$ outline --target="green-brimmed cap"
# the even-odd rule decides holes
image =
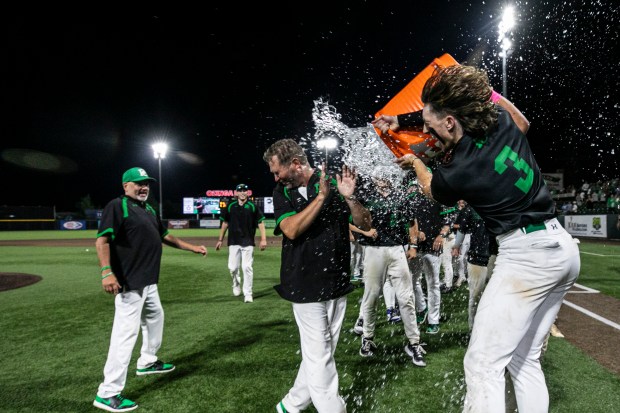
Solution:
[[[137,167],[133,167],[125,172],[122,177],[122,183],[133,182],[139,182],[147,180],[152,181],[156,181],[156,179],[149,177],[147,173],[143,168]]]

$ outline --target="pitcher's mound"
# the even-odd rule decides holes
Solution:
[[[35,275],[20,273],[0,273],[0,291],[4,291],[22,287],[30,285],[40,281],[43,277]]]

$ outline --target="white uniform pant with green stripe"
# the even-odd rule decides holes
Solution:
[[[162,343],[164,319],[164,313],[158,292],[157,284],[152,284],[141,290],[134,290],[117,294],[115,298],[115,312],[107,361],[104,368],[104,381],[100,384],[97,395],[103,398],[111,397],[121,393],[125,386],[130,360],[140,329],[142,330],[142,341],[141,354],[137,362],[137,368],[142,369],[157,361],[157,353]]]

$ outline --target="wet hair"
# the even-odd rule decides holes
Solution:
[[[263,159],[267,164],[272,160],[273,156],[276,156],[280,164],[288,164],[295,158],[297,158],[303,166],[309,163],[302,147],[292,139],[281,139],[272,144],[263,154]]]
[[[442,116],[451,115],[458,120],[466,133],[474,137],[483,137],[489,129],[497,125],[498,111],[496,105],[489,100],[492,92],[489,82],[487,73],[483,70],[472,66],[460,65],[445,67],[438,67],[424,85],[421,98],[423,103],[429,106],[430,110]]]

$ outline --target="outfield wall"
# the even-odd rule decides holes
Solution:
[[[575,237],[582,238],[620,240],[620,214],[601,214],[597,215],[562,215],[557,217],[562,225],[569,233]]]
[[[0,219],[0,231],[20,231],[43,230],[94,230],[98,229],[99,221],[90,219],[18,219]],[[168,228],[180,229],[181,228],[220,228],[220,223],[219,219],[164,219],[164,225]],[[275,228],[275,221],[267,218],[264,222],[266,228]]]
[[[54,219],[55,215],[60,218],[61,213],[56,214],[53,207],[18,207],[0,206],[0,231],[58,230],[98,230],[99,220],[74,218],[68,215],[60,219]],[[581,238],[620,240],[620,214],[596,214],[580,215],[559,215],[558,219],[571,235]],[[164,219],[164,225],[169,228],[219,228],[219,219],[203,219]],[[265,228],[275,228],[275,223],[271,216],[265,220]]]

